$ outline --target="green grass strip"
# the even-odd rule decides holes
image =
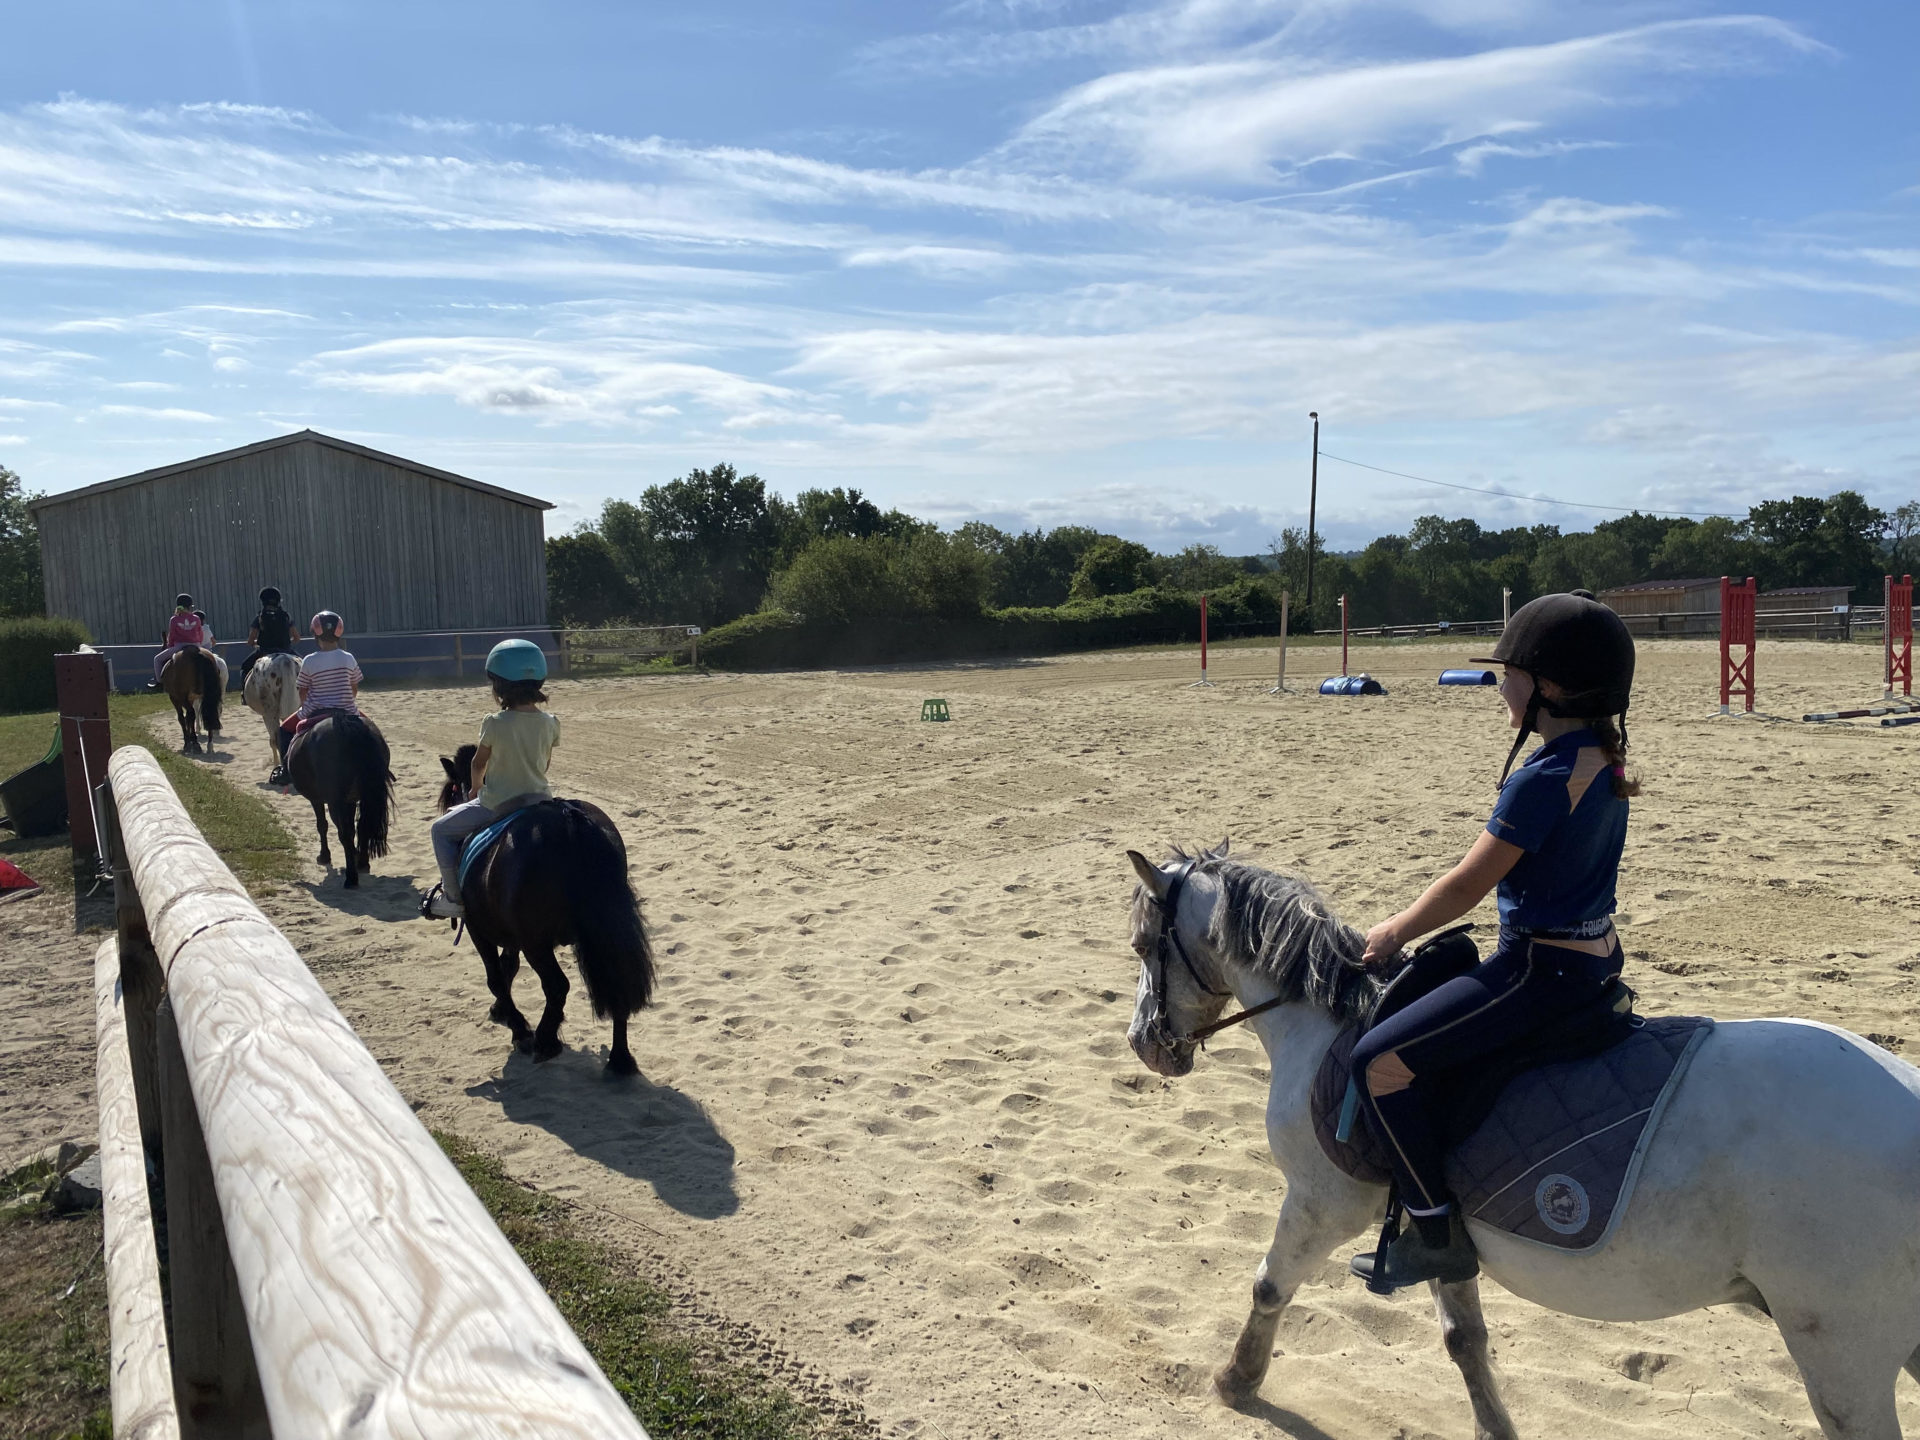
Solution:
[[[832,1440],[873,1434],[868,1424],[823,1414],[763,1375],[720,1358],[674,1325],[669,1294],[640,1277],[611,1248],[578,1234],[566,1203],[524,1186],[509,1176],[498,1160],[451,1133],[434,1132],[441,1145],[651,1437],[724,1437],[728,1440]]]
[[[224,781],[215,766],[178,753],[177,730],[170,726],[171,743],[152,738],[151,716],[172,714],[168,700],[159,694],[112,695],[109,707],[113,746],[138,745],[153,753],[197,826],[241,881],[256,896],[296,878],[299,858],[293,840],[265,800]],[[54,711],[18,715],[0,716],[0,779],[41,760],[58,728]],[[60,835],[28,840],[9,838],[0,842],[0,853],[31,874],[50,893],[72,893],[68,837]],[[235,700],[228,727],[258,721]]]

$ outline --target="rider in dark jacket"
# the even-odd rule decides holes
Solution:
[[[259,659],[274,653],[294,653],[293,620],[281,603],[281,595],[277,588],[269,586],[261,590],[259,597],[263,609],[253,620],[248,637],[249,644],[255,647],[242,662],[243,683]]]
[[[1384,1272],[1376,1279],[1374,1254],[1354,1256],[1350,1268],[1382,1289],[1428,1281],[1459,1282],[1478,1273],[1477,1256],[1446,1187],[1443,1119],[1435,1110],[1435,1081],[1595,1003],[1619,976],[1623,957],[1611,920],[1633,782],[1625,778],[1625,717],[1634,670],[1634,644],[1623,620],[1584,591],[1540,597],[1513,614],[1489,661],[1506,666],[1501,690],[1516,737],[1492,815],[1467,856],[1407,909],[1368,932],[1365,962],[1386,964],[1413,938],[1455,922],[1497,885],[1500,931],[1496,952],[1475,970],[1449,981],[1368,1031],[1354,1047],[1352,1074],[1374,1130],[1389,1152],[1400,1196],[1414,1222],[1383,1254]],[[1528,735],[1537,730],[1546,742],[1516,771],[1511,767]]]

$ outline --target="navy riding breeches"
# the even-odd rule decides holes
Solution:
[[[1445,1072],[1457,1070],[1591,1004],[1621,971],[1621,950],[1611,932],[1602,940],[1551,940],[1504,930],[1496,953],[1468,974],[1451,980],[1369,1030],[1354,1047],[1351,1074],[1380,1140],[1388,1150],[1404,1202],[1413,1210],[1433,1210],[1447,1203],[1444,1164],[1446,1137],[1434,1094],[1434,1079]],[[1609,954],[1590,953],[1604,945]]]

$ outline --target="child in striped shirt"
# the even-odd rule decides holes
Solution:
[[[314,616],[310,627],[319,649],[303,658],[297,684],[302,703],[297,711],[283,722],[281,736],[282,764],[291,738],[308,728],[322,714],[333,709],[358,715],[357,691],[363,677],[354,655],[340,647],[345,623],[336,612],[322,611]]]

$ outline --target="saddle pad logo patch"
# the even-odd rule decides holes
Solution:
[[[1559,1235],[1574,1235],[1584,1229],[1592,1212],[1586,1189],[1577,1180],[1566,1174],[1554,1173],[1543,1177],[1536,1188],[1534,1198],[1536,1210],[1542,1222]]]

